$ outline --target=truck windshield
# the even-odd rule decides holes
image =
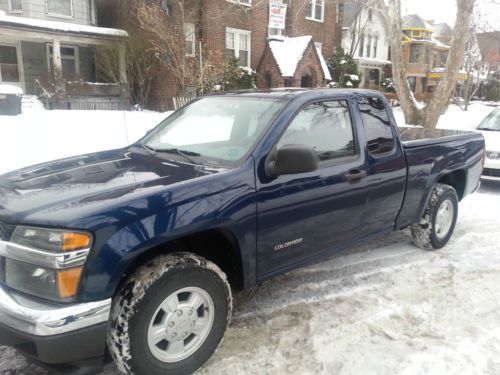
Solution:
[[[481,122],[477,129],[479,130],[494,131],[500,131],[500,110],[496,109],[495,109]]]
[[[233,167],[239,165],[251,150],[253,146],[273,118],[284,105],[284,101],[266,98],[246,97],[229,97],[222,96],[203,98],[183,107],[165,120],[148,136],[142,141],[141,145],[158,153],[165,153],[194,163],[226,166]]]

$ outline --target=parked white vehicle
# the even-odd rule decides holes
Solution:
[[[482,178],[500,180],[500,108],[496,108],[481,122],[477,128],[484,136],[486,145],[486,156]]]

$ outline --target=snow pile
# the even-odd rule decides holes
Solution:
[[[0,174],[23,167],[43,162],[81,154],[123,147],[144,136],[148,130],[161,122],[170,113],[145,112],[95,111],[35,110],[16,116],[0,116]]]
[[[19,87],[7,84],[0,84],[0,94],[22,95],[23,94],[23,90],[20,88]]]
[[[445,113],[440,118],[438,122],[437,128],[444,129],[469,130],[474,130],[479,124],[494,108],[494,107],[486,105],[484,102],[478,102],[472,101],[469,105],[468,111],[464,111],[455,105],[450,105]],[[405,125],[404,115],[400,107],[393,108],[393,110],[398,126],[402,126]]]

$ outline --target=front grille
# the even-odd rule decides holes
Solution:
[[[483,176],[492,177],[499,177],[500,179],[500,169],[484,168],[483,171]]]
[[[9,240],[12,233],[14,229],[14,226],[1,221],[0,222],[0,240],[5,240],[3,241]]]

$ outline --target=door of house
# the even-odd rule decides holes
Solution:
[[[16,45],[4,44],[0,44],[0,84],[3,83],[9,84],[20,88],[24,88],[23,87],[21,76],[21,68],[20,64],[22,63],[20,60],[18,47]]]

